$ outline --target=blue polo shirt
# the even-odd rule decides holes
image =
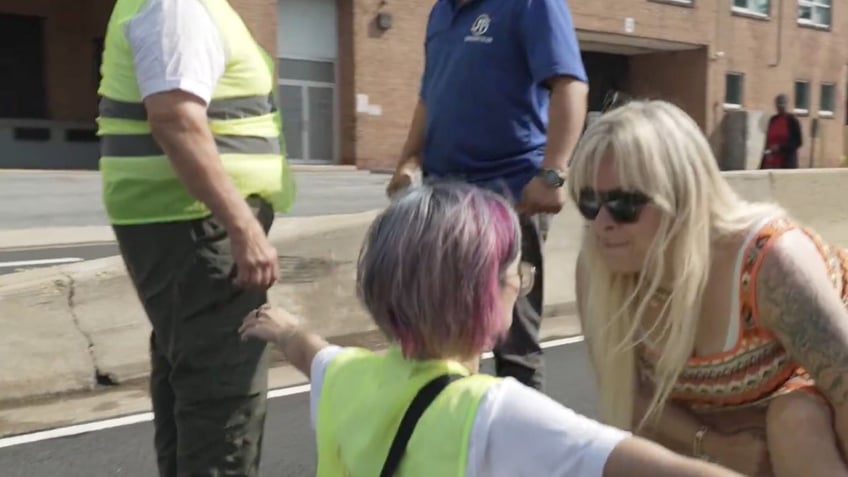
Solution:
[[[422,153],[422,167],[425,175],[461,179],[519,197],[523,187],[536,173],[543,159],[546,142],[550,91],[542,84],[548,79],[562,75],[587,81],[570,12],[565,0],[472,0],[459,8],[456,0],[438,0],[431,12],[427,27],[425,49],[425,64],[420,95],[427,108],[425,141]]]

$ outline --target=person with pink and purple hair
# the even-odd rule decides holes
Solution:
[[[628,475],[726,477],[740,475],[703,461],[683,457],[648,441],[580,415],[514,379],[477,374],[480,354],[490,349],[509,328],[517,298],[532,288],[535,270],[520,257],[521,237],[519,220],[511,205],[497,194],[467,184],[441,183],[409,189],[378,216],[368,231],[357,266],[357,294],[391,345],[386,353],[329,345],[324,339],[301,328],[296,317],[282,309],[263,307],[246,317],[240,330],[243,339],[259,339],[276,344],[296,368],[311,379],[311,422],[317,433],[318,477],[541,476],[615,477]]]

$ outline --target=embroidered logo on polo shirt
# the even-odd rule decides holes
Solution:
[[[493,39],[491,36],[485,36],[491,24],[491,17],[487,14],[480,14],[474,21],[470,29],[471,34],[465,37],[465,42],[492,43]]]

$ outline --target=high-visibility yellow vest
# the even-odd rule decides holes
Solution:
[[[401,420],[413,398],[423,386],[436,377],[447,373],[468,376],[467,368],[454,361],[410,361],[403,358],[399,349],[394,347],[383,355],[356,348],[345,350],[335,357],[326,370],[317,415],[318,477],[373,477],[379,475]],[[469,439],[480,400],[486,392],[499,378],[486,375],[473,375],[453,382],[443,390],[422,415],[412,435],[395,477],[464,477],[467,465]]]
[[[124,32],[125,24],[137,15],[147,0],[117,0],[107,28],[101,73],[103,78],[98,92],[101,97],[98,131],[101,141],[100,169],[102,177],[104,205],[111,222],[118,225],[189,220],[209,216],[206,206],[191,196],[178,178],[168,159],[153,138],[138,87],[132,53]],[[280,112],[276,104],[276,77],[273,60],[256,42],[239,16],[226,0],[199,0],[205,5],[220,32],[228,56],[224,75],[217,84],[208,108],[209,125],[225,170],[243,196],[258,195],[269,201],[276,211],[286,212],[294,201],[295,183],[285,158]]]

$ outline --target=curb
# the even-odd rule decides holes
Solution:
[[[107,388],[126,386],[146,379],[149,373],[149,323],[127,275],[120,255],[65,265],[0,275],[0,324],[16,332],[0,336],[0,404],[7,405]],[[280,253],[281,281],[269,290],[269,301],[303,317],[305,326],[312,331],[342,344],[355,344],[368,347],[379,346],[381,339],[373,322],[356,298],[354,282],[356,265],[362,239],[380,208],[362,213],[311,217],[292,217],[281,220],[271,229],[270,239]],[[570,282],[573,240],[553,238],[546,251],[552,261],[564,266],[546,269],[546,318],[574,315]],[[557,227],[559,233],[571,227],[566,223]],[[280,356],[275,356],[275,363],[281,363]]]

